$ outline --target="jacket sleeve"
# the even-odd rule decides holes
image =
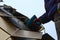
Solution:
[[[55,13],[57,9],[57,5],[56,4],[52,5],[54,6],[49,10],[50,11],[45,13],[40,17],[39,18],[43,24],[49,22],[51,20],[53,20],[53,16]]]
[[[51,8],[56,2],[56,0],[44,0],[45,4],[45,7],[46,11],[49,11]]]
[[[41,23],[43,23],[43,24],[48,22],[52,19],[48,17],[48,13],[44,13],[43,15],[39,17]]]

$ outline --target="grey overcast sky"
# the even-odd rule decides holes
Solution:
[[[16,9],[17,9],[17,11],[25,15],[30,18],[34,15],[36,15],[38,17],[44,14],[45,13],[44,4],[44,0],[4,0],[4,2],[0,3],[0,5],[6,4],[7,5],[11,6]],[[57,40],[56,32],[54,24],[55,23],[51,21],[51,22],[44,24],[45,29],[46,33],[50,34],[51,36]]]

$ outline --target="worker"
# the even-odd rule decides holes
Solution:
[[[58,39],[59,40],[60,40],[60,2],[59,4],[60,0],[44,0],[45,4],[45,7],[46,13],[45,13],[41,16],[40,17],[35,19],[33,23],[38,22],[42,23],[43,24],[44,24],[52,20],[53,22],[54,20],[56,28]]]

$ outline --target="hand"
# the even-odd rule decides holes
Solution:
[[[33,23],[40,23],[40,19],[36,18]]]
[[[36,18],[33,22],[32,25],[31,29],[35,31],[39,31],[40,29],[40,24],[41,26],[40,20]]]

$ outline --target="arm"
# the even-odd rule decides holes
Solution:
[[[48,17],[48,13],[44,13],[43,15],[38,18],[40,22],[44,24],[45,23],[49,22],[49,21],[52,19]]]
[[[57,5],[56,4],[48,11],[50,12],[47,12],[40,17],[39,18],[41,23],[43,23],[43,24],[48,22],[53,19],[53,15],[57,10]],[[54,10],[54,11],[53,12],[53,10]]]
[[[54,4],[55,4],[57,0],[44,0],[45,4],[45,7],[46,11],[49,11]]]

